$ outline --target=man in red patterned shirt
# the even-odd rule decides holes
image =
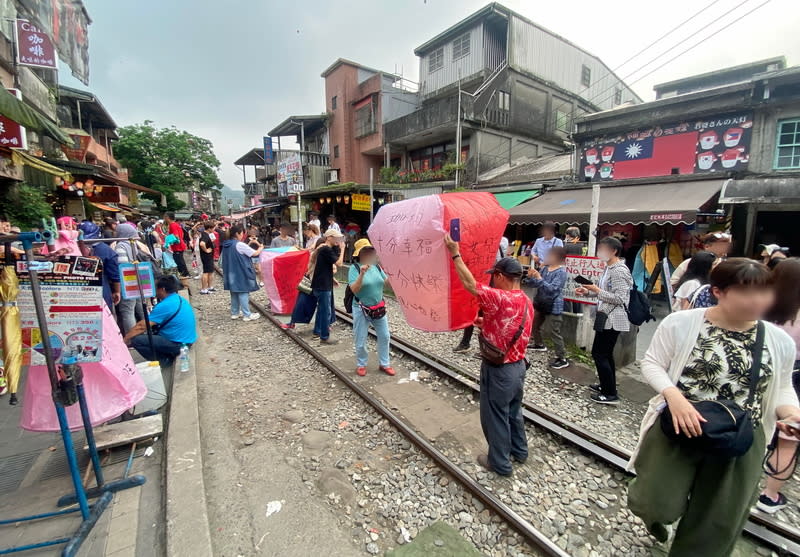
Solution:
[[[483,316],[476,319],[475,325],[481,328],[481,337],[505,353],[502,365],[495,365],[483,358],[481,367],[480,390],[480,409],[481,425],[489,447],[488,455],[479,455],[477,460],[482,466],[502,476],[509,476],[512,472],[511,459],[521,463],[527,459],[528,449],[521,406],[527,364],[525,356],[533,319],[533,308],[531,300],[519,287],[523,272],[521,264],[515,258],[505,257],[497,261],[491,270],[493,287],[478,284],[461,257],[458,244],[447,235],[444,240],[454,262],[459,279],[466,290],[476,297]]]

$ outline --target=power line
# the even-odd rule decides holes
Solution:
[[[697,42],[685,49],[666,61],[630,83],[632,84],[636,83],[683,55],[700,45],[741,20],[756,11],[773,0],[765,0],[765,1],[730,22],[706,37]],[[601,102],[604,102],[612,97],[608,97]]]

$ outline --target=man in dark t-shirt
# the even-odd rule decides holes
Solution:
[[[342,246],[344,237],[342,233],[334,229],[329,229],[324,234],[325,242],[316,250],[316,262],[311,283],[312,294],[317,300],[316,320],[313,333],[315,337],[319,337],[322,344],[336,344],[338,341],[329,338],[330,332],[331,304],[334,281],[334,265],[341,265],[343,253]]]

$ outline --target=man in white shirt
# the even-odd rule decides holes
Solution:
[[[316,225],[318,229],[321,229],[321,223],[319,219],[318,213],[316,211],[312,211],[311,213],[310,211],[310,218],[308,222],[309,225],[314,224],[312,225]]]

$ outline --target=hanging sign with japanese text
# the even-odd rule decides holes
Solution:
[[[580,181],[607,181],[624,179],[678,174],[682,175],[745,170],[749,160],[750,144],[753,122],[753,112],[740,112],[713,116],[694,121],[665,124],[614,135],[599,137],[581,143],[581,156],[578,173]]]
[[[27,149],[27,144],[26,138],[27,136],[25,128],[18,123],[5,116],[0,115],[0,147]],[[17,99],[22,100],[21,92],[17,89],[7,89],[11,94],[15,95]]]
[[[54,46],[49,36],[41,29],[31,23],[30,21],[22,19],[16,19],[16,25],[17,47],[17,62],[21,65],[52,69],[57,69],[56,54]]]
[[[41,293],[53,355],[57,363],[66,355],[74,355],[80,363],[100,361],[102,356],[103,325],[102,320],[102,280],[98,274],[99,260],[85,257],[72,257],[50,262],[52,268],[48,272],[38,273]],[[17,266],[20,282],[19,304],[22,335],[24,365],[45,365],[44,350],[41,332],[36,315],[30,281],[25,262],[18,262]]]
[[[567,273],[567,280],[564,286],[563,293],[564,300],[591,305],[597,305],[597,297],[581,296],[577,295],[575,290],[582,285],[575,281],[575,277],[582,276],[597,285],[605,270],[605,264],[599,259],[595,257],[584,256],[568,255],[565,261],[565,266]]]
[[[351,194],[352,210],[357,211],[365,211],[369,212],[371,210],[370,195],[368,194],[356,194]]]

